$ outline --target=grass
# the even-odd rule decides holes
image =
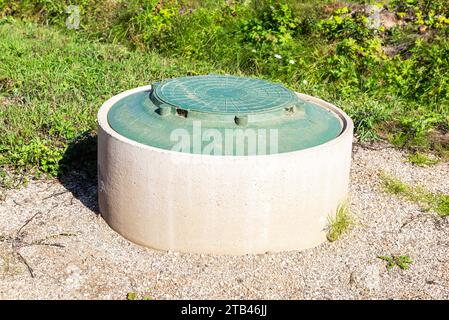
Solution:
[[[38,175],[43,174],[55,176],[63,172],[63,164],[69,165],[72,161],[82,162],[79,150],[72,154],[75,159],[67,159],[67,149],[89,135],[95,135],[97,110],[105,100],[118,92],[165,78],[181,75],[215,72],[219,74],[220,70],[206,64],[192,64],[179,59],[175,61],[151,52],[143,54],[119,45],[101,44],[75,35],[67,36],[53,29],[31,24],[14,21],[9,23],[0,24],[0,113],[0,182],[7,187],[14,186],[19,179],[16,175]]]
[[[85,0],[80,4],[81,24],[77,31],[66,28],[66,1],[13,0],[0,2],[0,185],[10,187],[18,186],[30,176],[58,176],[76,163],[93,162],[95,149],[96,111],[105,99],[121,91],[174,76],[219,73],[254,76],[281,82],[292,89],[322,98],[343,108],[354,120],[356,134],[361,142],[385,138],[401,148],[415,147],[423,151],[431,149],[441,155],[449,153],[449,132],[449,42],[447,38],[449,24],[434,25],[429,15],[446,15],[447,1],[437,0],[431,3],[423,0],[384,1],[384,9],[391,13],[408,12],[402,24],[387,30],[371,31],[363,21],[360,1],[337,2],[332,0],[310,1],[205,1],[190,0],[134,1]],[[418,154],[409,160],[418,165],[431,164]],[[402,9],[403,4],[421,10],[422,22],[412,10]],[[418,30],[424,23],[428,31],[423,34]],[[75,144],[75,152],[65,152]],[[82,153],[84,158],[77,157],[78,151]]]
[[[414,263],[412,259],[408,256],[406,255],[396,256],[393,255],[389,256],[378,256],[378,258],[386,262],[386,266],[387,270],[390,270],[396,267],[400,268],[402,270],[408,270],[410,266],[410,265]]]
[[[440,193],[434,193],[430,192],[419,186],[411,186],[405,183],[394,177],[381,173],[380,177],[383,183],[384,190],[389,193],[399,196],[411,202],[416,203],[424,210],[432,210],[442,217],[449,216],[449,195],[444,194]]]
[[[345,233],[353,222],[348,208],[346,204],[342,204],[337,208],[335,216],[330,216],[328,219],[328,227],[327,238],[331,243],[339,239],[343,233]]]
[[[396,195],[401,195],[407,197],[409,200],[414,201],[419,201],[419,199],[414,192],[411,192],[411,190],[409,186],[398,179],[392,177],[385,174],[381,174],[381,178],[384,184],[384,187],[387,192]]]
[[[422,167],[431,166],[436,164],[440,161],[437,159],[433,159],[431,158],[427,155],[420,152],[417,152],[410,154],[407,159],[408,161],[414,165]]]

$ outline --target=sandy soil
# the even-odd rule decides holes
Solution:
[[[146,296],[152,299],[187,298],[288,299],[388,299],[449,298],[449,219],[440,217],[432,212],[424,212],[416,205],[386,194],[381,188],[379,172],[383,171],[408,183],[421,185],[431,191],[449,193],[449,163],[441,163],[425,169],[406,163],[405,153],[379,143],[372,148],[354,147],[351,177],[351,210],[357,222],[340,240],[305,251],[235,257],[162,252],[134,245],[111,230],[98,214],[95,182],[76,173],[62,181],[35,181],[20,190],[3,190],[0,202],[0,299],[60,299],[125,299],[128,292],[135,291],[141,297]],[[377,255],[408,255],[415,261],[407,271],[396,268],[388,271]],[[32,269],[32,278],[26,264]]]

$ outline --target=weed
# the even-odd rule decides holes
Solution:
[[[435,211],[442,217],[445,217],[449,215],[449,195],[440,195],[442,194],[434,196],[435,207]]]
[[[383,182],[383,185],[386,192],[402,197],[411,202],[416,203],[420,205],[422,209],[427,210],[433,210],[437,213],[442,217],[449,215],[449,195],[438,193],[432,193],[418,186],[410,186],[396,178],[387,175],[383,173],[381,173],[380,177]]]
[[[412,259],[408,256],[406,255],[396,256],[393,255],[389,256],[378,256],[378,258],[384,261],[386,261],[386,266],[387,270],[390,270],[396,266],[403,270],[405,270],[409,269],[410,265],[414,263]]]
[[[138,300],[138,294],[135,292],[128,292],[126,296],[126,299],[129,300]],[[148,296],[147,295],[143,296],[141,300],[150,300],[152,299]]]
[[[342,205],[339,205],[337,209],[336,213],[334,217],[329,217],[328,220],[329,227],[328,228],[327,239],[332,242],[337,240],[345,232],[346,232],[349,227],[352,223],[352,219],[348,208],[346,204]]]
[[[324,19],[319,22],[319,28],[324,34],[326,36],[331,39],[340,39],[355,38],[359,40],[362,40],[367,38],[375,32],[367,27],[368,18],[364,13],[357,11],[352,13],[351,9],[345,6],[335,10],[330,18]]]
[[[409,155],[408,158],[407,158],[409,162],[417,166],[424,167],[433,165],[439,162],[437,159],[433,159],[428,156],[425,154],[419,152],[415,152],[415,153]]]
[[[385,174],[381,174],[381,179],[383,180],[384,186],[386,191],[392,194],[399,195],[405,195],[409,197],[409,198],[413,198],[409,186],[398,179],[389,176]]]
[[[137,298],[137,293],[135,292],[128,292],[126,296],[126,299],[129,300],[136,300]]]

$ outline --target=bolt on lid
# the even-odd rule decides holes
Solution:
[[[304,149],[324,143],[338,136],[342,130],[342,122],[339,116],[328,109],[301,99],[292,91],[279,84],[272,83],[264,80],[242,77],[219,75],[207,75],[203,76],[192,76],[169,79],[162,82],[153,84],[150,91],[143,91],[129,95],[115,103],[108,112],[108,122],[116,132],[130,139],[150,146],[183,152],[219,155],[247,155],[280,153]]]

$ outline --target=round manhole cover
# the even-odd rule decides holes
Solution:
[[[210,75],[208,76],[184,77],[172,79],[162,83],[156,87],[154,94],[160,101],[183,109],[209,113],[221,113],[244,114],[260,112],[266,112],[270,110],[283,108],[297,103],[297,99],[293,92],[278,84],[274,84],[264,80],[229,76]]]
[[[143,144],[164,149],[192,153],[220,155],[244,155],[280,153],[300,150],[322,144],[338,136],[343,128],[341,118],[331,110],[299,98],[297,94],[281,85],[263,80],[241,77],[216,75],[173,78],[153,85],[151,90],[138,92],[127,96],[114,104],[108,112],[108,122],[116,132],[130,139]],[[239,148],[228,146],[236,141],[239,137],[243,137]],[[210,142],[214,138],[214,146],[210,149]],[[179,139],[183,139],[184,144],[181,148]]]

